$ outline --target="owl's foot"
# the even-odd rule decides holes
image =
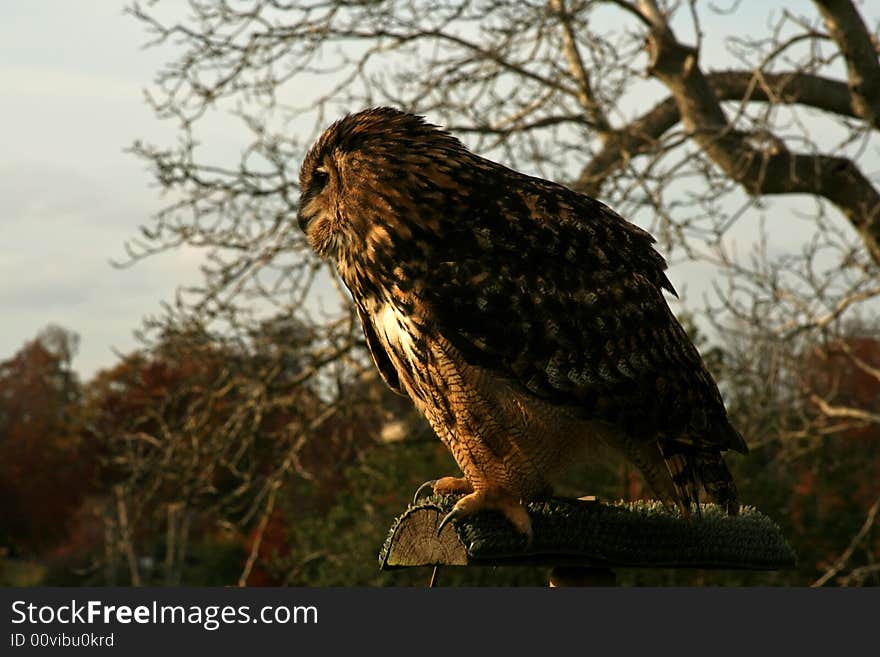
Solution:
[[[481,490],[470,493],[458,500],[451,510],[441,521],[437,529],[438,536],[449,522],[475,514],[485,510],[497,511],[506,517],[516,530],[527,538],[527,547],[531,546],[533,537],[530,517],[524,505],[518,500],[506,492],[497,490]]]
[[[460,478],[448,476],[439,479],[426,481],[417,489],[413,498],[413,504],[417,503],[419,498],[425,491],[430,490],[433,494],[442,495],[450,494],[452,495],[469,494],[473,492],[473,487],[469,481],[463,477]]]

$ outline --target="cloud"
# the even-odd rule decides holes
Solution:
[[[122,14],[117,3],[76,3],[35,0],[26,4],[4,3],[0,8],[0,38],[4,45],[4,65],[0,70],[4,124],[3,147],[0,151],[0,305],[4,323],[0,336],[0,360],[10,356],[47,324],[56,323],[79,333],[83,339],[74,365],[85,377],[114,362],[113,347],[126,351],[137,346],[131,333],[140,326],[143,315],[158,312],[160,301],[172,298],[177,285],[197,283],[199,258],[171,254],[150,259],[130,269],[116,270],[109,263],[110,259],[124,259],[123,243],[163,204],[143,163],[123,150],[137,138],[173,144],[175,126],[157,121],[143,99],[142,91],[168,53],[160,49],[144,51],[139,47],[147,38],[140,23]]]
[[[197,282],[199,258],[158,257],[121,271],[110,266],[109,259],[123,256],[123,244],[159,205],[146,190],[120,194],[117,185],[82,174],[80,170],[30,163],[15,171],[0,166],[0,211],[5,249],[0,254],[0,304],[4,317],[4,329],[0,335],[0,358],[10,355],[50,321],[80,333],[82,338],[80,354],[74,365],[86,376],[114,361],[112,346],[126,351],[136,346],[131,336],[144,315],[157,311],[161,300],[172,298],[176,285]]]

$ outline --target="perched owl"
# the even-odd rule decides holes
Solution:
[[[521,532],[532,536],[525,502],[547,496],[561,471],[604,444],[621,451],[638,467],[656,494],[687,512],[702,488],[731,514],[738,512],[737,492],[721,453],[729,449],[747,453],[746,443],[729,421],[718,389],[697,351],[667,305],[663,290],[676,294],[664,273],[666,262],[653,248],[653,237],[596,200],[549,181],[525,175],[469,152],[455,137],[418,117],[391,108],[376,108],[349,115],[330,126],[308,152],[301,170],[298,221],[314,251],[333,262],[354,299],[371,355],[385,382],[396,392],[409,396],[453,454],[464,478],[446,477],[430,482],[436,493],[464,493],[443,523],[487,508],[502,512]]]

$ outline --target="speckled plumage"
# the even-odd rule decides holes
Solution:
[[[299,221],[316,253],[334,262],[356,305],[373,359],[390,388],[410,396],[454,455],[466,479],[446,482],[446,488],[475,493],[480,499],[464,511],[496,507],[517,523],[512,505],[548,494],[556,475],[597,441],[621,450],[637,464],[656,493],[687,508],[702,486],[733,514],[738,507],[736,491],[720,453],[728,449],[747,452],[744,441],[730,423],[715,383],[665,301],[663,289],[675,294],[651,236],[597,201],[551,182],[525,175],[469,152],[456,138],[417,117],[385,107],[352,114],[331,125],[310,150],[302,166]]]

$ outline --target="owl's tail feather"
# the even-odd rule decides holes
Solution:
[[[720,451],[713,452],[698,452],[696,456],[699,477],[703,486],[712,500],[721,507],[726,509],[729,515],[733,516],[739,513],[739,502],[737,488]]]
[[[699,485],[693,457],[693,446],[679,441],[665,441],[660,444],[661,452],[673,484],[675,503],[685,516],[689,516],[692,508],[696,510],[697,515],[701,512],[699,504]]]
[[[661,451],[673,483],[675,491],[676,503],[687,516],[692,508],[698,516],[701,512],[700,505],[700,492],[703,488],[711,500],[726,510],[729,515],[737,515],[739,510],[738,496],[736,486],[719,450],[700,448],[689,442],[675,440],[661,442]]]

